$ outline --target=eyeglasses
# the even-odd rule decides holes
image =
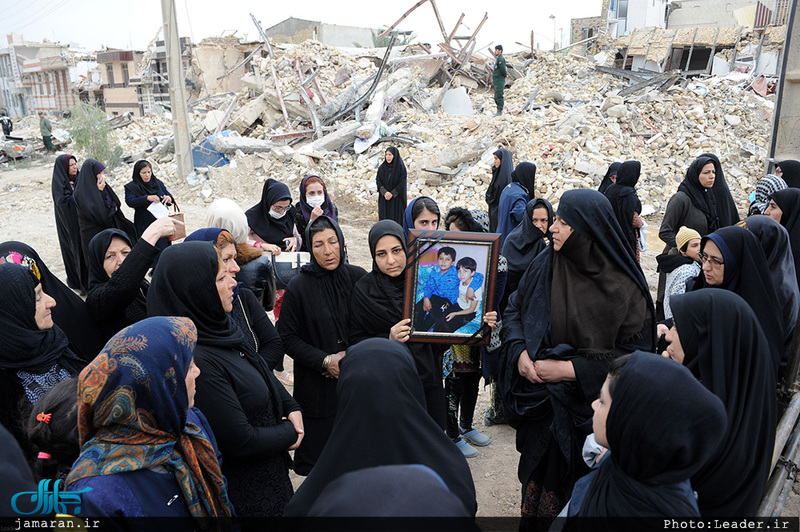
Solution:
[[[710,256],[704,252],[700,252],[700,258],[703,263],[711,262],[712,267],[722,267],[725,262],[718,259]]]
[[[272,208],[274,211],[280,214],[280,213],[284,213],[288,211],[290,209],[291,205],[285,207],[281,207],[273,205]]]

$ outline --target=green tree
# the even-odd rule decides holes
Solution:
[[[76,147],[86,153],[87,157],[97,159],[110,168],[116,167],[122,160],[123,151],[121,147],[113,144],[112,129],[104,112],[96,106],[82,103],[70,109],[71,116],[68,120],[69,130]]]

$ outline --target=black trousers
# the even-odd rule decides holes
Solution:
[[[458,440],[459,432],[459,425],[467,431],[472,429],[475,409],[477,402],[481,372],[458,373],[454,372],[445,379],[445,393],[447,404],[447,415],[446,434],[454,440]]]
[[[450,311],[461,310],[458,306],[451,303],[449,299],[433,294],[430,298],[432,306],[431,310],[426,312],[423,307],[424,298],[419,301],[415,304],[415,310],[414,329],[420,331],[429,331],[433,328],[437,321],[442,320]]]

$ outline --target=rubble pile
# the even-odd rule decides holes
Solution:
[[[506,114],[495,118],[492,91],[463,84],[461,75],[452,75],[442,87],[430,74],[442,75],[441,57],[419,57],[413,46],[395,50],[337,49],[310,40],[300,45],[274,45],[274,58],[255,54],[241,92],[215,96],[191,105],[190,126],[196,143],[205,138],[230,164],[201,170],[188,181],[177,178],[170,146],[171,128],[168,116],[145,116],[115,130],[119,144],[131,159],[146,157],[157,164],[156,173],[176,192],[208,202],[225,195],[247,207],[258,199],[263,181],[270,177],[286,182],[295,193],[304,174],[322,175],[336,201],[355,203],[365,217],[374,217],[377,201],[375,175],[387,146],[397,145],[409,172],[409,197],[428,195],[437,200],[444,211],[452,206],[485,207],[484,194],[491,177],[492,153],[500,147],[510,148],[517,162],[530,161],[537,165],[538,194],[555,202],[569,188],[596,187],[610,162],[635,158],[642,162],[642,175],[637,188],[643,203],[662,211],[692,160],[704,152],[714,152],[721,158],[729,184],[740,210],[746,210],[748,197],[765,165],[774,103],[747,89],[747,74],[685,79],[676,76],[663,92],[655,84],[635,91],[636,80],[598,70],[592,60],[547,52],[508,57],[508,62],[520,75],[506,92]],[[445,113],[440,102],[455,87],[461,115]],[[130,170],[122,167],[111,176],[128,181]],[[228,131],[225,137],[211,135],[218,129]]]

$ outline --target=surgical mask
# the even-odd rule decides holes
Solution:
[[[270,209],[269,212],[270,217],[274,219],[279,219],[283,218],[286,214],[286,213],[287,212],[279,213],[272,209]]]
[[[324,195],[320,195],[316,196],[306,196],[306,201],[312,208],[320,206],[321,207],[325,200]]]

